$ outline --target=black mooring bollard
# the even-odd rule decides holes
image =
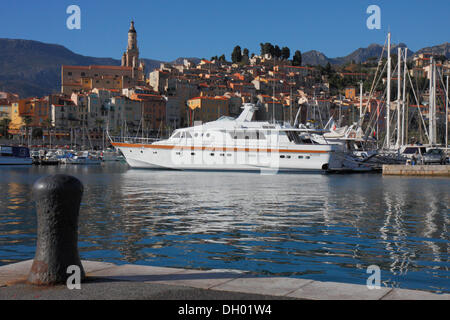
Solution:
[[[50,285],[64,283],[71,274],[67,274],[67,268],[71,265],[79,266],[80,270],[81,279],[84,279],[85,275],[78,251],[78,221],[79,211],[83,190],[83,185],[79,180],[72,176],[61,174],[57,174],[44,177],[38,180],[33,187],[33,197],[36,203],[37,215],[37,244],[35,257],[28,277],[28,281],[33,284],[44,285]]]

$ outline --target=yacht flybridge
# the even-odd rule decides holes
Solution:
[[[343,167],[341,163],[343,148],[340,144],[328,143],[323,137],[324,130],[317,130],[296,128],[273,123],[252,121],[253,115],[257,108],[254,104],[244,104],[242,113],[236,119],[224,116],[215,121],[209,122],[191,127],[175,130],[168,139],[152,142],[145,139],[128,138],[112,139],[112,145],[120,150],[131,167],[136,168],[170,169],[189,170],[222,170],[275,172],[284,171],[294,172],[299,171],[325,171],[330,169]]]

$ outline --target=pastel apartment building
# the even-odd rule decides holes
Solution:
[[[49,108],[48,99],[42,98],[43,99],[35,98],[29,98],[25,99],[21,99],[18,101],[13,103],[11,109],[11,121],[9,125],[9,130],[10,134],[18,134],[22,128],[27,127],[44,127],[48,124],[49,118]]]
[[[193,121],[198,121],[207,122],[216,120],[222,116],[229,116],[229,98],[224,96],[217,96],[213,97],[207,96],[201,96],[199,97],[195,97],[187,101],[188,106],[190,115],[189,116],[191,124],[193,124]]]

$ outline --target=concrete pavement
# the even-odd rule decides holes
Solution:
[[[317,281],[305,279],[281,277],[256,277],[244,272],[229,270],[199,270],[133,265],[117,265],[109,263],[90,261],[82,261],[87,277],[87,281],[82,283],[80,291],[76,289],[70,290],[64,285],[41,287],[26,284],[26,279],[33,260],[28,260],[21,262],[0,267],[0,299],[24,299],[28,300],[41,299],[88,300],[99,299],[103,300],[128,299],[138,300],[142,299],[161,300],[263,300],[292,299],[321,300],[450,300],[450,294],[439,294],[423,291],[391,288],[369,289],[364,285]]]

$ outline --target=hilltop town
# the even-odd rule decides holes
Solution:
[[[301,53],[297,50],[291,57],[290,49],[269,43],[261,43],[261,54],[250,54],[248,49],[236,46],[231,55],[232,61],[226,61],[224,54],[196,62],[185,58],[181,63],[161,63],[160,67],[145,74],[145,62],[140,59],[137,32],[132,21],[128,33],[127,47],[121,58],[121,66],[101,65],[79,66],[61,65],[61,92],[41,97],[30,97],[21,99],[14,93],[0,92],[0,136],[17,139],[23,143],[26,138],[47,142],[52,139],[54,143],[73,143],[77,135],[79,140],[86,138],[95,145],[105,144],[105,131],[111,135],[157,137],[166,136],[176,128],[190,126],[199,121],[205,122],[215,120],[222,116],[236,116],[240,113],[242,104],[248,102],[257,103],[256,120],[308,123],[314,126],[323,127],[331,117],[340,125],[349,125],[359,120],[362,108],[366,109],[365,118],[377,114],[379,129],[384,126],[383,110],[384,80],[374,82],[374,74],[381,64],[378,57],[373,57],[362,63],[350,62],[338,67],[327,64],[323,66],[303,66]],[[407,61],[410,75],[423,93],[421,101],[426,101],[426,88],[430,54],[422,53]],[[450,63],[445,56],[435,56],[445,76],[450,73]],[[412,90],[409,109],[421,107],[427,112],[425,105],[414,103]],[[444,112],[444,102],[436,112]],[[417,128],[420,132],[420,123],[416,122]],[[442,87],[438,95],[443,93]]]

